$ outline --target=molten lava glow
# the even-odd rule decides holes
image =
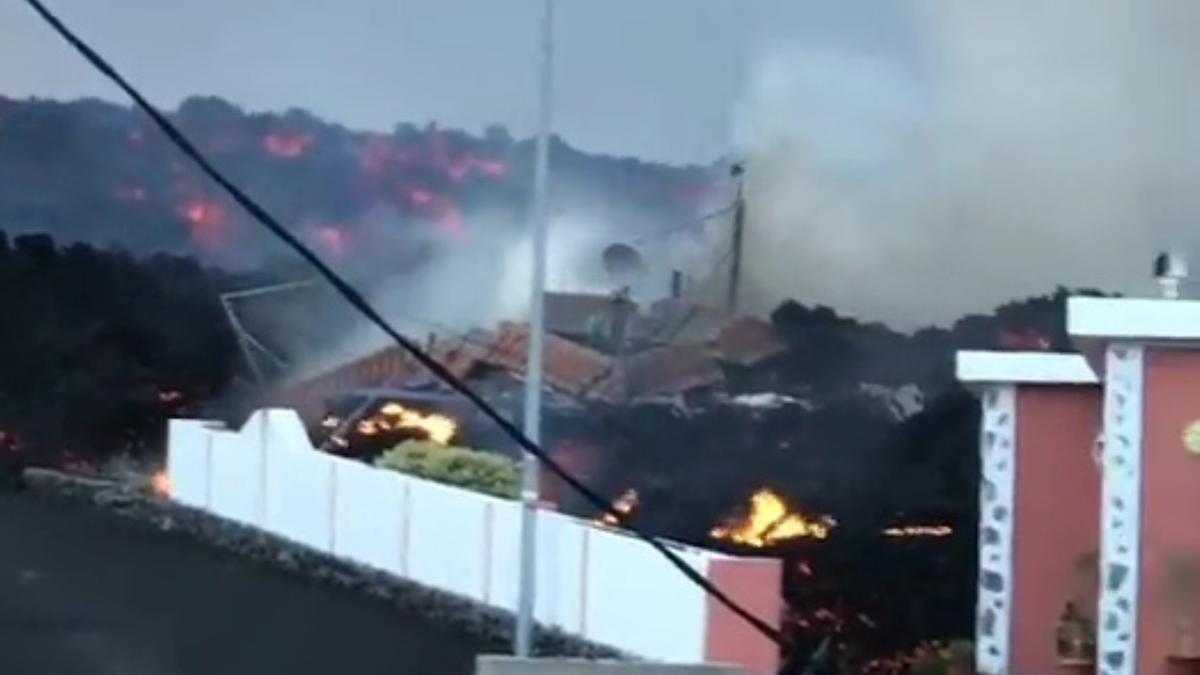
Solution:
[[[410,205],[420,214],[434,219],[444,231],[454,234],[461,233],[464,228],[461,212],[453,202],[427,188],[419,186],[410,186],[404,189],[404,195]]]
[[[709,536],[756,548],[767,546],[781,541],[800,538],[825,539],[836,522],[833,518],[824,515],[811,520],[801,514],[790,511],[788,505],[777,493],[765,488],[754,493],[751,497],[750,509],[746,516],[739,521],[733,520],[712,529]]]
[[[461,183],[472,171],[489,178],[496,179],[503,178],[507,172],[507,167],[502,162],[483,159],[468,155],[453,159],[443,159],[437,163],[446,175],[455,183]]]
[[[156,495],[162,497],[169,497],[171,489],[169,478],[164,470],[159,470],[152,475],[150,479],[150,487],[152,492]]]
[[[217,204],[197,199],[193,199],[180,206],[178,212],[188,224],[193,239],[202,245],[210,249],[219,247],[224,243],[229,224],[229,220],[224,209]]]
[[[341,228],[330,225],[323,225],[315,228],[316,238],[319,243],[328,251],[333,254],[339,256],[346,253],[348,247],[346,237],[344,232]]]
[[[307,134],[299,134],[284,132],[273,132],[266,135],[263,140],[264,149],[270,154],[279,158],[294,159],[303,156],[308,151],[314,140],[312,136]]]
[[[637,491],[631,488],[625,491],[617,500],[613,502],[613,510],[615,513],[606,513],[594,522],[598,524],[609,526],[616,526],[638,506],[639,502],[639,496]]]
[[[392,171],[403,171],[425,167],[434,168],[453,183],[460,183],[473,174],[495,180],[502,179],[507,175],[508,167],[500,160],[483,158],[467,153],[454,153],[448,148],[445,135],[435,132],[422,143],[413,146],[397,147],[393,138],[380,135],[368,135],[358,149],[358,158],[361,171],[367,178],[380,179]]]
[[[457,423],[450,417],[434,413],[427,415],[409,409],[396,402],[389,402],[381,408],[380,413],[384,419],[379,421],[389,424],[390,428],[419,430],[424,432],[431,441],[445,446],[457,432]]]
[[[899,538],[924,537],[930,537],[939,538],[949,536],[953,533],[953,528],[945,525],[906,525],[884,529],[883,534],[888,537]]]

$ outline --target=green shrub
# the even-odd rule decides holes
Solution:
[[[444,446],[428,441],[406,441],[381,455],[376,461],[376,466],[459,487],[503,498],[515,499],[519,494],[520,475],[517,463],[497,454],[450,446]]]

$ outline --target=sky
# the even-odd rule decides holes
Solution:
[[[536,108],[540,0],[174,0],[47,0],[47,4],[162,106],[172,107],[189,95],[214,93],[255,111],[302,107],[350,127],[385,130],[401,120],[478,130],[491,123],[506,123],[518,136],[532,134]],[[680,163],[708,163],[731,152],[737,103],[767,51],[775,45],[827,43],[844,50],[883,53],[890,60],[912,60],[911,31],[902,11],[871,0],[557,0],[557,42],[555,130],[585,151]],[[0,49],[7,67],[0,69],[0,94],[64,99],[90,95],[120,101],[121,97],[43,26],[22,2],[0,2]]]

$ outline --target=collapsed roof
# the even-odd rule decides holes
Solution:
[[[617,405],[661,397],[675,397],[703,390],[720,392],[726,381],[722,364],[750,368],[784,351],[787,347],[769,322],[750,317],[719,317],[713,310],[675,301],[656,303],[650,314],[632,314],[622,348],[602,352],[607,344],[586,339],[598,331],[597,324],[608,320],[608,309],[615,305],[612,297],[575,294],[548,294],[543,380],[548,390],[578,400]],[[288,384],[281,393],[290,405],[317,412],[325,398],[347,390],[368,387],[408,387],[439,386],[434,377],[399,347],[389,347],[338,366],[314,377]],[[452,338],[432,339],[426,346],[428,353],[458,378],[471,381],[497,371],[518,380],[524,380],[529,337],[527,324],[503,321],[494,331],[477,331]]]

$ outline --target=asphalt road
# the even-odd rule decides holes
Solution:
[[[50,497],[0,493],[0,674],[27,675],[343,675],[451,675],[472,673],[474,656],[487,648],[477,640],[445,630],[422,618],[403,614],[379,600],[327,586],[236,557],[180,535],[158,532],[148,526]]]

